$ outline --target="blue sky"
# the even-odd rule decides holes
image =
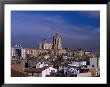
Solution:
[[[11,42],[12,46],[17,43],[21,43],[24,48],[36,48],[38,47],[38,43],[41,42],[45,38],[47,39],[49,43],[52,43],[52,38],[56,33],[60,33],[62,37],[62,39],[63,47],[66,48],[74,49],[81,48],[85,50],[101,51],[100,50],[100,12],[98,11],[12,11],[11,14]]]

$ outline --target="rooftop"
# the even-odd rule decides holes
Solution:
[[[25,72],[34,73],[40,73],[44,70],[48,68],[49,68],[49,66],[45,66],[41,68],[30,68],[27,70],[25,70]]]

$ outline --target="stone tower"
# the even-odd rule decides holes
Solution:
[[[57,35],[53,36],[53,49],[57,50],[62,49],[62,44],[61,40],[62,38],[60,34],[55,34]]]

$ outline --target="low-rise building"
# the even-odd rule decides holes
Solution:
[[[90,67],[94,67],[97,68],[98,66],[98,62],[99,64],[98,59],[99,58],[94,57],[96,58],[90,58]]]
[[[77,77],[92,77],[92,76],[91,72],[87,72],[85,73],[81,73],[77,74]]]
[[[82,49],[78,49],[73,51],[73,56],[77,57],[81,57],[84,56],[84,51],[80,50]]]
[[[54,68],[49,66],[45,66],[41,68],[30,68],[28,71],[28,72],[30,76],[39,77],[47,77],[45,76],[49,75],[54,72],[55,74],[57,71],[58,70]]]
[[[79,67],[85,65],[86,65],[86,61],[74,61],[70,64],[67,65],[72,66],[74,66]]]

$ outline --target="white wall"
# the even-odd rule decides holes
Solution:
[[[97,66],[98,62],[98,59],[96,58],[90,58],[90,66],[91,68],[93,64],[95,68],[99,66]]]
[[[15,48],[12,47],[11,50],[11,56],[16,56],[15,53]]]
[[[22,59],[26,59],[25,49],[23,49],[21,50],[22,54],[21,56],[24,58]]]
[[[42,77],[45,77],[46,75],[50,75],[51,71],[51,70],[55,70],[56,73],[57,71],[57,69],[50,67],[42,71]]]
[[[72,62],[72,64],[78,67],[80,65],[79,62]]]
[[[36,68],[40,68],[44,67],[44,64],[38,64],[40,63],[36,64]]]
[[[80,61],[80,65],[86,65],[86,61],[82,61],[81,63]]]

